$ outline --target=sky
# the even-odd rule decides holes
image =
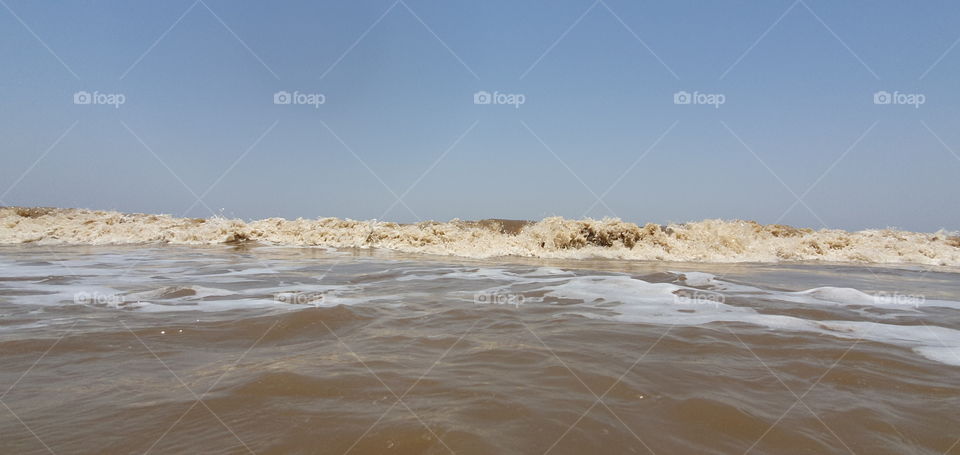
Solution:
[[[639,223],[666,223],[718,218],[847,230],[892,227],[919,231],[960,230],[960,89],[960,4],[953,1],[528,1],[402,0],[271,2],[213,0],[43,2],[0,0],[0,205],[71,207],[203,217],[218,215],[248,219],[334,217],[399,221],[499,218],[518,219],[612,217]]]

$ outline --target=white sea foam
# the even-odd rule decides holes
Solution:
[[[201,256],[182,255],[190,249],[173,249],[169,254],[182,259],[158,260],[135,250],[121,255],[85,254],[55,262],[39,260],[35,253],[20,255],[20,261],[4,257],[0,264],[0,300],[7,303],[38,306],[41,315],[51,311],[51,306],[81,305],[107,311],[154,312],[224,312],[248,309],[288,311],[344,305],[400,305],[429,302],[430,309],[476,301],[477,296],[523,296],[523,305],[554,305],[563,314],[573,314],[630,324],[722,328],[724,323],[750,324],[761,329],[814,334],[852,341],[863,340],[903,347],[936,362],[960,366],[960,331],[943,326],[951,323],[944,315],[960,308],[960,302],[940,299],[914,299],[921,296],[891,294],[845,287],[822,286],[794,291],[767,289],[729,281],[705,272],[675,272],[663,282],[648,282],[627,274],[564,270],[555,267],[443,264],[391,261],[351,263],[350,269],[340,270],[311,261],[290,261],[263,267],[261,261],[247,257],[226,264]],[[911,282],[904,285],[923,290],[924,282]]]
[[[476,221],[425,222],[409,225],[371,221],[356,221],[333,218],[288,220],[275,218],[247,222],[221,218],[191,219],[166,216],[69,209],[0,208],[0,244],[36,243],[41,244],[211,244],[253,241],[276,245],[317,246],[328,248],[382,248],[405,252],[450,255],[480,258],[507,256],[578,259],[583,258],[604,258],[701,262],[768,262],[806,260],[840,262],[885,263],[960,266],[960,237],[950,232],[918,233],[886,229],[858,231],[799,229],[781,225],[763,225],[748,221],[708,220],[663,226],[652,224],[641,226],[614,219],[592,220],[571,220],[555,217],[506,229],[508,223],[494,220]]]
[[[817,320],[759,311],[755,308],[741,303],[731,304],[730,300],[739,295],[757,296],[758,290],[764,299],[780,300],[802,304],[821,305],[825,302],[857,306],[869,305],[901,310],[899,306],[887,305],[882,299],[851,288],[819,288],[798,292],[764,291],[758,288],[751,288],[745,293],[725,291],[722,298],[697,298],[700,289],[668,283],[651,283],[624,275],[607,276],[581,276],[570,278],[559,284],[546,284],[537,290],[546,291],[546,295],[559,302],[566,300],[581,301],[581,306],[592,311],[574,310],[570,312],[593,318],[609,319],[623,322],[677,326],[700,326],[713,323],[732,322],[746,323],[770,329],[820,334],[851,340],[865,340],[905,347],[930,360],[960,366],[960,331],[917,320],[911,324],[895,324],[869,321]],[[709,274],[684,272],[688,282],[703,285],[717,284],[723,287],[724,282]],[[960,308],[960,302],[933,300],[937,307]],[[922,308],[910,308],[913,312],[922,313]]]

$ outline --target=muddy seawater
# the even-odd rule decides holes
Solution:
[[[78,246],[30,244],[0,246],[0,454],[174,453],[339,454],[490,453],[865,453],[960,454],[960,273],[937,265],[697,263],[605,259],[465,258],[364,249],[254,245]]]

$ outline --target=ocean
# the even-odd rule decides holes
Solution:
[[[96,233],[65,228],[32,242],[0,245],[0,453],[564,453],[960,453],[960,274],[950,265],[898,262],[629,260],[585,254],[587,249],[628,249],[619,238],[610,246],[584,244],[540,257],[432,254],[373,247],[284,245],[234,239],[222,244],[124,222],[82,224]],[[79,236],[117,236],[121,228],[142,236],[171,235],[183,242],[79,245]],[[952,265],[957,253],[930,239],[918,248]],[[0,230],[3,239],[38,234],[7,225]],[[844,234],[864,252],[864,234]],[[487,236],[532,235],[492,231]],[[396,225],[383,233],[414,228]],[[209,227],[226,221],[194,222]]]

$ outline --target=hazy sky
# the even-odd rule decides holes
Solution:
[[[264,2],[212,0],[47,2],[0,0],[0,195],[0,204],[96,208],[205,217],[213,211],[240,218],[329,216],[393,220],[616,216],[633,222],[677,222],[719,217],[847,229],[894,226],[913,230],[960,229],[960,89],[960,4],[954,1],[516,1],[372,1]],[[502,95],[489,104],[474,104],[478,90]]]

